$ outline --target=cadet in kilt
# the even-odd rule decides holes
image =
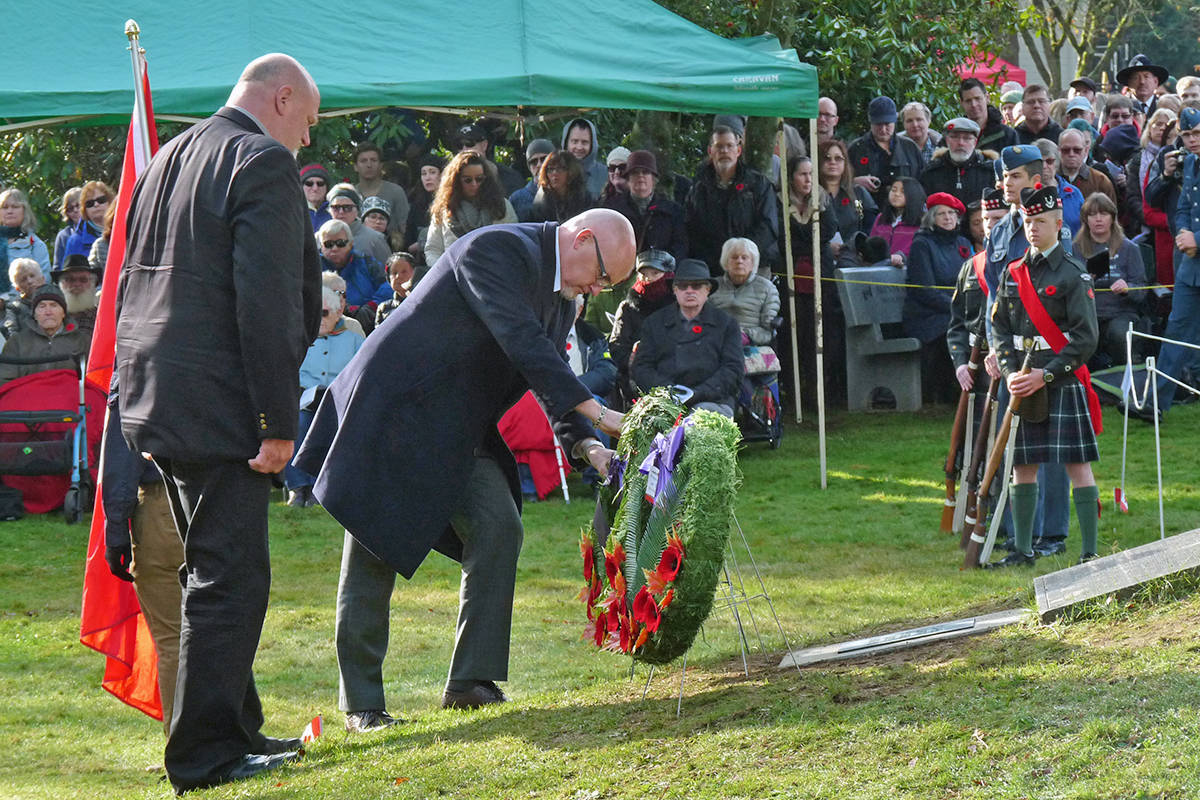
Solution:
[[[1062,206],[1055,186],[1024,189],[1021,197],[1025,234],[1031,246],[1023,258],[1010,264],[1001,275],[992,312],[992,342],[1010,393],[1022,399],[1016,434],[1013,483],[1010,489],[1016,549],[995,566],[1032,564],[1035,559],[1032,540],[1033,523],[1036,510],[1038,465],[1049,462],[1063,462],[1073,487],[1073,498],[1082,536],[1081,563],[1096,557],[1100,498],[1089,463],[1099,459],[1095,433],[1100,430],[1099,407],[1085,363],[1098,345],[1098,328],[1091,277],[1082,262],[1061,248]],[[1029,373],[1020,373],[1028,342],[1032,343]],[[1044,402],[1035,394],[1045,392]]]

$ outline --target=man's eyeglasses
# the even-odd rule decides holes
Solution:
[[[325,240],[323,244],[325,248],[340,248],[348,246],[350,243],[348,239],[342,238],[344,239],[329,240]]]
[[[107,204],[109,201],[109,197],[105,196],[101,196],[88,199],[84,205],[89,209],[99,205]]]
[[[598,267],[598,276],[595,283],[601,286],[603,291],[611,291],[612,287],[612,282],[606,271],[605,264],[598,244],[598,240],[593,232],[592,239],[597,257]]]
[[[304,181],[304,186],[309,187],[325,187],[327,183],[323,180],[319,179],[308,179]]]
[[[329,206],[330,211],[334,213],[349,213],[356,210],[356,206],[352,204],[337,204]]]

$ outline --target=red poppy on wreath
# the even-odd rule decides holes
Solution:
[[[744,190],[745,186],[745,184],[743,183],[739,183],[735,185],[735,187],[736,191],[740,192]]]
[[[866,156],[864,156],[860,158],[860,164],[866,166],[869,162],[869,158]]]
[[[1052,296],[1057,292],[1056,286],[1052,285],[1045,288],[1045,294],[1048,296]]]
[[[849,197],[843,197],[841,201],[841,205],[846,206],[850,205],[850,201],[851,202]]]
[[[959,247],[959,255],[963,258],[967,258],[970,254],[969,248],[965,245]]]
[[[657,568],[658,575],[666,582],[675,581],[681,567],[683,556],[682,550],[674,546],[668,546],[664,550]]]
[[[607,627],[605,615],[599,615],[593,622],[590,633],[593,640],[597,647],[602,646],[607,633]]]
[[[661,613],[655,601],[644,585],[635,597],[634,602],[634,620],[645,623],[647,630],[651,633],[657,632],[661,619]]]
[[[694,325],[692,328],[692,332],[696,334],[698,334],[702,332],[702,327],[699,325]]]

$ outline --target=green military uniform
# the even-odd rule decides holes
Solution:
[[[980,254],[965,261],[959,273],[951,300],[950,321],[946,336],[950,357],[956,369],[968,363],[971,349],[978,339],[981,346],[981,353],[986,353],[988,348],[986,339],[982,337],[984,329],[984,318],[987,302],[986,288],[979,281],[974,262],[976,258],[987,254]]]
[[[1022,411],[1041,407],[1043,415],[1024,415],[1015,432],[1014,464],[1023,465],[1050,463],[1079,464],[1098,460],[1098,451],[1089,404],[1090,383],[1086,389],[1077,374],[1086,375],[1086,362],[1099,344],[1092,279],[1083,262],[1057,244],[1045,253],[1035,253],[1031,247],[1022,259],[1007,266],[1001,274],[992,311],[992,344],[1005,378],[1020,370],[1031,343],[1030,369],[1042,369],[1046,387],[1021,400]],[[1006,565],[1032,563],[1032,531],[1037,502],[1037,483],[1012,484],[1010,494],[1017,549],[999,564]],[[1096,556],[1098,525],[1098,488],[1093,486],[1074,486],[1073,495],[1082,538],[1082,561]],[[1021,265],[1027,266],[1029,281],[1051,322],[1066,337],[1066,344],[1056,353],[1034,322],[1033,316],[1023,303],[1013,270]],[[1027,217],[1062,208],[1054,187],[1023,191],[1022,204]],[[1037,396],[1044,391],[1044,402]]]

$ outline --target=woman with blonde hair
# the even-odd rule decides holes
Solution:
[[[40,265],[45,279],[49,282],[51,269],[48,249],[44,243],[36,234],[36,219],[26,195],[20,189],[10,188],[0,192],[0,255],[4,255],[2,262],[5,272],[0,274],[6,276],[9,265],[15,260],[21,258],[33,259]],[[6,291],[13,287],[9,284],[2,287],[1,291]]]
[[[73,230],[67,241],[64,257],[74,254],[79,254],[88,257],[94,242],[104,234],[104,218],[110,204],[115,202],[115,193],[102,181],[89,181],[81,187],[80,204],[82,216],[78,224]]]
[[[442,172],[441,182],[430,208],[430,222],[424,252],[427,269],[431,268],[450,245],[466,233],[488,225],[517,222],[516,212],[505,197],[498,181],[483,156],[473,150],[466,150],[456,155]]]

